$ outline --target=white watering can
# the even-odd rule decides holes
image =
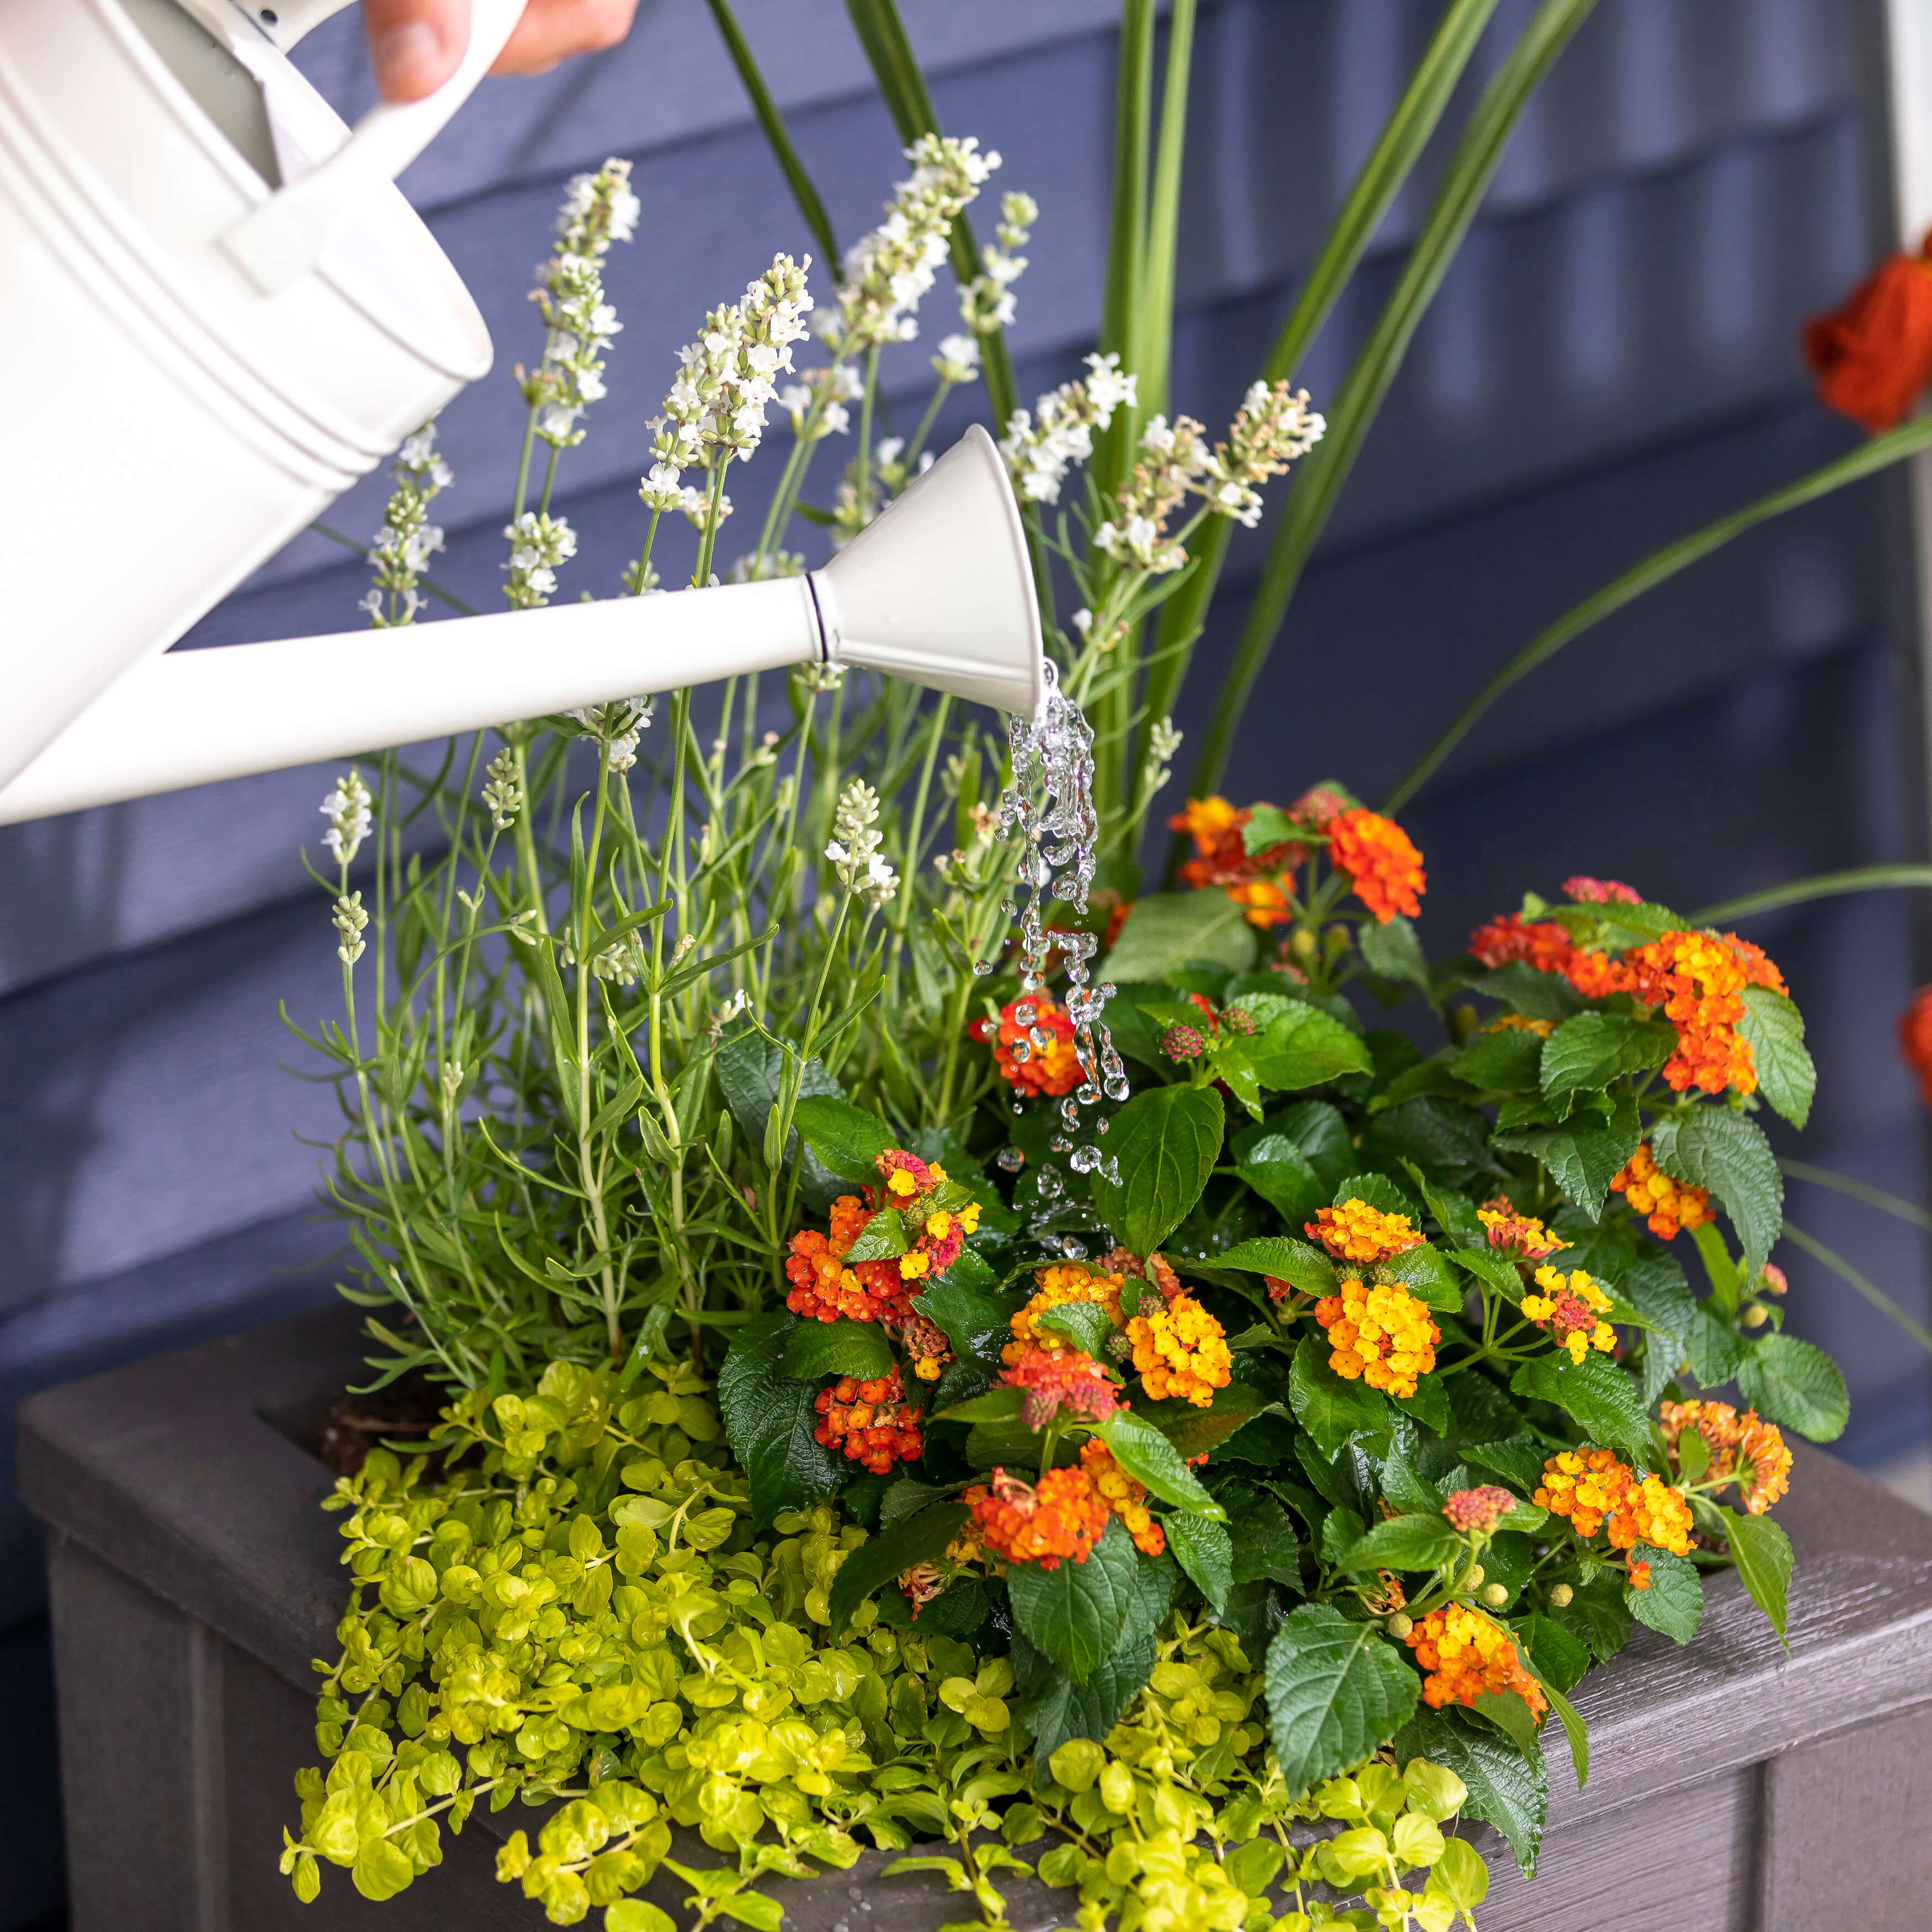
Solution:
[[[0,473],[0,824],[755,671],[815,662],[875,669],[1030,717],[1047,677],[1024,533],[997,449],[975,428],[826,568],[802,578],[280,642],[164,654],[169,644],[490,364],[488,334],[466,290],[392,181],[449,119],[508,40],[525,0],[472,0],[472,44],[455,76],[424,101],[375,107],[351,133],[285,56],[286,48],[348,0],[0,0],[0,357],[9,373],[6,462]]]

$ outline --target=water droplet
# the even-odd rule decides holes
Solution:
[[[1028,1036],[1034,1046],[1043,1049],[1048,1048],[1054,1043],[1054,1036],[1051,1028],[1043,1024],[1035,1024],[1030,1028]]]
[[[1010,1050],[1011,1058],[1017,1063],[1024,1064],[1031,1060],[1032,1048],[1028,1040],[1021,1040],[1012,1042]]]
[[[1023,1150],[1016,1146],[1010,1146],[1001,1150],[996,1157],[997,1165],[1004,1172],[1010,1174],[1019,1172],[1025,1165],[1026,1156]]]
[[[1102,1158],[1100,1150],[1090,1144],[1076,1148],[1070,1157],[1070,1165],[1076,1172],[1084,1174],[1092,1172],[1100,1166]]]
[[[976,976],[982,977],[991,974],[994,969],[992,961],[976,960],[973,962],[972,970]]]
[[[1031,1027],[1036,1016],[1036,1009],[1030,1000],[1022,1000],[1016,1004],[1012,1016],[1016,1023],[1022,1027]],[[1036,1043],[1046,1044],[1043,1040]]]
[[[1075,1144],[1072,1140],[1062,1135],[1057,1135],[1050,1140],[1048,1144],[1050,1150],[1057,1154],[1066,1154],[1072,1150]]]
[[[1105,1082],[1105,1090],[1108,1097],[1118,1102],[1124,1102],[1130,1097],[1131,1090],[1129,1083],[1124,1077],[1110,1077]]]
[[[1079,1261],[1087,1258],[1089,1251],[1084,1244],[1071,1235],[1062,1236],[1061,1244],[1063,1252],[1071,1260]]]

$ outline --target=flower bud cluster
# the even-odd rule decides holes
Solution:
[[[585,728],[580,736],[604,745],[608,768],[615,773],[623,774],[634,768],[640,734],[652,722],[656,694],[644,694],[633,698],[574,710],[569,714]]]
[[[854,780],[841,795],[835,815],[834,837],[824,851],[844,886],[874,908],[882,908],[896,896],[898,883],[894,869],[880,854],[880,836],[876,826],[880,807],[877,794],[862,781]]]
[[[1040,212],[1036,201],[1024,192],[1013,191],[1003,196],[996,241],[981,250],[982,272],[960,292],[961,314],[967,328],[976,335],[987,335],[1013,320],[1016,304],[1010,288],[1028,267],[1028,258],[1016,252],[1026,245]]]
[[[510,829],[524,807],[525,792],[518,775],[515,754],[507,746],[499,751],[489,765],[481,796],[485,808],[490,812],[493,827],[500,832]]]
[[[1158,575],[1181,568],[1187,560],[1186,548],[1166,531],[1168,516],[1186,498],[1208,468],[1209,450],[1204,424],[1184,414],[1171,422],[1158,415],[1147,423],[1142,436],[1142,458],[1118,498],[1114,515],[1095,529],[1095,545],[1117,562]]]
[[[1036,411],[1015,410],[1000,447],[1018,493],[1024,500],[1058,502],[1062,484],[1072,466],[1090,458],[1094,432],[1108,428],[1118,408],[1133,406],[1137,397],[1137,376],[1121,372],[1118,353],[1087,356],[1088,377],[1066,383],[1040,398]]]
[[[1292,391],[1286,379],[1273,385],[1258,381],[1250,387],[1223,442],[1216,446],[1205,463],[1209,506],[1216,513],[1230,516],[1251,529],[1258,524],[1262,507],[1258,485],[1286,470],[1292,461],[1306,453],[1325,433],[1325,418],[1310,408],[1307,391]]]
[[[376,628],[406,625],[413,620],[423,601],[418,588],[432,555],[444,548],[444,532],[428,520],[428,505],[453,479],[449,466],[436,452],[434,421],[419,428],[404,442],[392,473],[397,485],[385,509],[383,527],[374,535],[368,560],[374,568],[374,586],[360,603]]]
[[[371,828],[373,817],[371,795],[354,768],[338,780],[336,786],[324,799],[319,809],[330,822],[321,842],[344,872],[353,862],[362,841]]]
[[[576,554],[577,536],[566,518],[536,512],[526,512],[505,529],[504,535],[512,545],[509,560],[503,567],[510,580],[506,587],[506,598],[513,609],[535,608],[546,604],[557,588],[556,568]]]
[[[838,360],[853,360],[888,344],[914,340],[918,332],[913,312],[934,284],[935,270],[946,259],[952,223],[1001,163],[998,152],[980,153],[976,138],[956,139],[928,133],[904,151],[914,171],[896,186],[883,222],[854,244],[842,263],[844,279],[836,296],[836,315],[826,316],[823,327],[828,346]]]
[[[641,204],[629,185],[631,163],[614,158],[596,172],[573,178],[556,222],[556,245],[550,259],[538,267],[530,298],[538,306],[548,330],[542,362],[534,373],[518,372],[524,400],[536,413],[536,435],[555,450],[576,446],[585,434],[576,424],[589,406],[606,395],[602,352],[620,328],[614,308],[605,301],[601,262],[613,243],[632,238]]]

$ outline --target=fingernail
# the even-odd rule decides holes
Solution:
[[[445,77],[446,60],[442,37],[431,23],[419,21],[398,26],[377,37],[372,50],[377,82],[385,96],[394,99],[416,99],[433,91]]]

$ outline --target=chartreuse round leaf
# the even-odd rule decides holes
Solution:
[[[1220,1154],[1225,1128],[1221,1096],[1212,1088],[1168,1086],[1141,1090],[1114,1114],[1108,1138],[1108,1151],[1122,1179],[1118,1185],[1095,1175],[1093,1188],[1094,1205],[1126,1246],[1140,1255],[1153,1252],[1195,1206]]]
[[[1533,1878],[1546,1816],[1549,1791],[1546,1764],[1540,1751],[1530,1761],[1496,1730],[1456,1706],[1442,1712],[1420,1711],[1395,1741],[1398,1756],[1418,1754],[1454,1772],[1467,1787],[1463,1814],[1492,1825],[1507,1838],[1525,1878]]]
[[[676,1922],[670,1915],[656,1905],[640,1898],[622,1899],[607,1908],[604,1923],[604,1932],[677,1932]]]
[[[1750,1405],[1769,1420],[1793,1428],[1815,1442],[1830,1442],[1841,1434],[1849,1419],[1849,1398],[1842,1373],[1828,1354],[1801,1338],[1781,1333],[1771,1335],[1750,1347],[1736,1374],[1739,1390]]]
[[[1466,1840],[1452,1837],[1445,1842],[1442,1853],[1431,1868],[1426,1892],[1437,1896],[1460,1912],[1472,1912],[1485,1900],[1489,1887],[1488,1871],[1481,1856]]]
[[[1284,1783],[1297,1798],[1316,1784],[1360,1762],[1400,1729],[1414,1712],[1420,1691],[1419,1679],[1378,1624],[1351,1622],[1328,1605],[1306,1603],[1288,1614],[1269,1646],[1264,1671],[1272,1735]]]

